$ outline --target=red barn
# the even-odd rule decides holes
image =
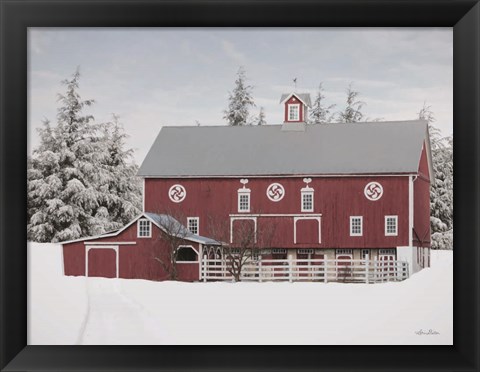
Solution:
[[[76,275],[93,275],[162,280],[166,275],[152,257],[152,251],[165,249],[161,223],[155,222],[161,216],[173,216],[190,231],[182,244],[193,248],[195,260],[177,266],[189,274],[178,278],[185,280],[201,280],[201,263],[215,252],[214,257],[221,257],[216,248],[221,244],[234,244],[246,224],[257,233],[264,231],[272,231],[268,244],[259,247],[260,260],[338,259],[351,260],[407,261],[409,274],[429,265],[430,229],[430,181],[433,174],[427,121],[372,122],[341,124],[308,124],[304,122],[310,102],[310,95],[293,93],[280,98],[284,108],[284,123],[280,125],[240,126],[162,127],[138,173],[144,183],[144,214],[120,231],[100,237],[64,243],[65,275]],[[215,231],[220,225],[211,221],[221,221],[227,233],[221,243]],[[140,236],[141,223],[147,224],[145,236]],[[187,269],[182,266],[189,265],[195,269]]]

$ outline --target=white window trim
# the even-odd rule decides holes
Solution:
[[[368,255],[370,259],[371,257],[371,249],[361,249],[360,254],[360,259],[366,259],[366,257],[363,257],[365,252],[365,256]]]
[[[337,258],[340,256],[347,256],[351,259],[353,259],[353,250],[351,249],[336,249],[335,252],[335,258]]]
[[[313,212],[314,210],[314,191],[301,191],[301,212]],[[311,195],[312,199],[311,208],[309,209],[304,208],[304,196],[306,196],[307,195]]]
[[[152,236],[152,223],[149,219],[145,218],[140,218],[137,222],[137,238],[151,238]],[[148,222],[149,230],[149,235],[147,236],[141,236],[140,233],[140,223],[142,222],[144,221]]]
[[[391,248],[387,249],[379,249],[379,256],[394,256],[396,255],[395,248]]]
[[[312,249],[297,249],[297,254],[314,254],[314,250]]]
[[[396,215],[389,215],[385,216],[385,236],[398,236],[398,216]],[[392,217],[395,221],[395,232],[388,232],[387,225],[387,223],[388,219],[392,219]]]
[[[363,216],[350,216],[350,236],[363,236]],[[352,227],[353,227],[352,223],[354,219],[360,219],[360,233],[353,233],[352,231]]]
[[[178,251],[183,248],[191,248],[197,255],[197,260],[195,261],[176,261],[176,263],[181,263],[190,264],[197,263],[197,265],[200,261],[200,255],[198,250],[193,247],[195,246],[189,245],[179,245],[177,249],[177,253],[178,255]]]
[[[294,103],[296,104],[288,104],[287,107],[288,107],[287,116],[288,121],[300,121],[300,106],[302,106],[298,103]],[[293,107],[297,107],[297,117],[296,119],[292,119],[290,118],[290,114],[291,110]]]
[[[199,222],[200,218],[198,217],[187,217],[187,229],[191,232],[196,235],[199,235],[200,231],[199,226]],[[197,228],[197,232],[195,233],[190,230],[190,221],[196,221]]]
[[[247,189],[240,189],[238,192],[238,200],[237,198],[238,204],[238,212],[241,213],[249,213],[251,208],[251,202],[250,191]],[[240,200],[241,200],[241,196],[245,196],[244,195],[248,197],[248,209],[241,209],[241,205]]]

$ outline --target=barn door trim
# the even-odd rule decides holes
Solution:
[[[255,237],[254,235],[255,243],[257,242],[257,217],[253,216],[243,216],[241,217],[230,217],[230,243],[233,243],[233,231],[234,221],[239,220],[253,220],[254,222],[254,231]]]
[[[318,223],[318,243],[321,244],[321,217],[317,216],[298,216],[294,217],[294,244],[297,244],[297,221],[302,220],[316,220]]]
[[[117,245],[86,245],[85,248],[85,277],[89,277],[88,272],[88,261],[89,251],[92,249],[112,249],[115,251],[116,257],[116,278],[119,278],[119,252],[118,250],[119,246]]]

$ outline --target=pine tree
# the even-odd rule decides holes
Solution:
[[[419,119],[428,121],[433,162],[434,178],[431,184],[430,203],[431,216],[430,217],[432,237],[431,245],[432,249],[453,249],[453,138],[450,136],[446,137],[442,137],[439,129],[434,126],[435,118],[430,106],[427,106],[425,102],[424,105],[418,114]]]
[[[250,124],[249,113],[250,108],[255,106],[252,96],[253,87],[246,83],[246,74],[244,69],[240,67],[237,73],[237,77],[235,81],[235,87],[233,91],[229,93],[229,102],[227,110],[224,111],[224,117],[227,121],[228,125],[233,126],[248,125]]]
[[[267,123],[265,117],[264,107],[260,107],[259,115],[257,119],[257,125],[266,125]]]
[[[337,114],[337,122],[342,123],[353,123],[362,121],[364,115],[361,110],[365,104],[363,101],[358,100],[360,93],[353,89],[353,83],[350,83],[348,88],[346,92],[347,94],[346,105],[345,109]]]
[[[331,110],[335,107],[335,103],[326,107],[324,103],[325,98],[324,94],[323,83],[320,83],[318,89],[316,97],[314,102],[313,107],[309,114],[310,118],[309,119],[309,123],[314,124],[325,123],[333,121],[334,114],[330,114]]]
[[[113,140],[113,135],[106,137],[106,126],[94,122],[93,116],[83,114],[83,110],[95,102],[91,100],[82,100],[78,93],[80,73],[78,69],[71,78],[62,82],[66,87],[66,93],[58,97],[60,105],[57,111],[57,125],[52,127],[47,120],[39,131],[41,144],[34,151],[28,165],[27,234],[28,239],[40,242],[54,242],[94,235],[103,232],[107,229],[119,227],[124,221],[122,210],[125,215],[132,215],[127,203],[138,206],[139,192],[127,187],[118,186],[126,190],[120,197],[125,198],[122,204],[118,200],[119,196],[111,185],[113,168],[113,162],[118,161],[119,157],[128,155],[129,151],[116,154],[114,143],[121,143],[122,135],[117,132],[117,139]],[[121,185],[121,176],[117,174],[117,182]]]
[[[102,142],[104,147],[104,157],[101,166],[104,170],[105,177],[100,181],[99,189],[102,193],[100,200],[101,206],[97,212],[96,216],[99,221],[97,221],[96,233],[98,234],[121,227],[130,221],[138,214],[141,207],[141,188],[140,181],[136,176],[139,167],[131,161],[133,157],[133,149],[125,149],[125,142],[128,137],[124,132],[122,125],[119,122],[119,117],[114,114],[113,121],[102,128],[103,132]]]

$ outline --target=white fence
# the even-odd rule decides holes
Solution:
[[[408,262],[400,261],[337,259],[311,259],[279,260],[261,260],[249,262],[242,267],[240,281],[305,281],[334,282],[344,282],[375,283],[391,281],[402,281],[409,277]],[[210,281],[233,280],[231,269],[231,262],[227,259],[203,259],[201,266],[201,280]]]

